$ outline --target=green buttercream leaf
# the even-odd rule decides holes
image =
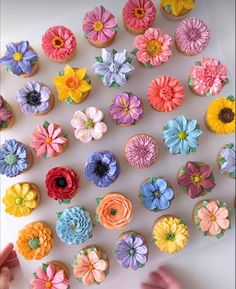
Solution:
[[[144,67],[148,68],[152,68],[153,67],[151,63],[150,64],[150,60],[149,62],[143,64],[144,66]]]
[[[132,61],[132,58],[128,57],[127,60],[127,61],[130,65]]]
[[[171,13],[172,11],[171,5],[166,5],[165,4],[164,9],[166,13]]]
[[[104,77],[103,75],[99,75],[98,77],[102,82]]]
[[[225,85],[229,83],[229,79],[225,79],[223,83],[225,84],[223,85]]]
[[[180,224],[185,224],[185,222],[183,218],[180,218]]]
[[[99,197],[97,198],[96,199],[96,206],[98,206],[103,198]]]
[[[225,163],[225,159],[223,157],[219,159],[219,162],[221,165]]]
[[[208,236],[208,231],[205,231],[204,234],[204,236]]]
[[[8,122],[7,121],[3,121],[2,123],[1,121],[0,127],[4,129],[8,127]]]
[[[194,84],[194,80],[192,79],[190,79],[188,83],[189,86],[192,86]]]
[[[104,253],[102,253],[102,256],[101,256],[103,260],[105,260],[106,262],[107,258],[107,255]]]
[[[119,25],[117,25],[113,27],[112,30],[115,31],[119,31],[121,29],[117,26]]]
[[[156,240],[154,236],[153,235],[150,241],[154,244],[155,244],[157,240]]]
[[[115,82],[113,82],[111,86],[112,87],[117,89],[120,88],[120,85]]]
[[[5,101],[4,100],[3,107],[3,108],[8,109],[8,107],[9,107],[7,102]]]
[[[33,273],[33,278],[36,279],[38,279],[36,272]]]
[[[49,125],[49,123],[50,122],[46,121],[43,123],[43,127],[47,129]]]
[[[59,72],[58,73],[59,76],[64,76],[64,71],[61,71]]]
[[[64,132],[60,135],[63,137],[67,138],[68,137],[68,133],[66,132]]]
[[[65,102],[68,104],[70,104],[74,103],[74,102],[71,97],[68,97]]]
[[[113,49],[112,48],[112,53],[115,54],[117,53],[117,50]]]
[[[216,235],[216,238],[219,239],[223,237],[224,236],[224,232],[222,230],[220,233]]]
[[[131,52],[131,54],[135,55],[135,57],[138,51],[137,47],[136,49],[135,47]]]
[[[69,204],[71,201],[71,199],[64,199],[60,201],[62,202],[61,203],[65,204]]]
[[[46,272],[47,268],[48,268],[48,264],[43,263],[42,266],[42,270]]]
[[[209,202],[204,200],[203,202],[203,206],[206,207],[208,207],[206,206],[210,203]]]
[[[115,254],[119,251],[115,248],[113,248],[112,251],[113,254]]]
[[[85,78],[83,79],[86,80],[90,85],[91,83],[91,77],[90,79],[89,75],[86,74]]]
[[[96,58],[95,56],[96,61],[100,62],[101,64],[103,61],[103,60],[101,56],[97,56]]]
[[[6,67],[6,71],[8,72],[12,72],[12,71],[11,67]]]
[[[227,97],[228,100],[233,101],[235,100],[235,97],[232,95],[231,95]]]
[[[226,147],[230,149],[231,149],[235,146],[234,145],[233,143],[228,143],[230,144],[226,144]]]
[[[205,96],[210,97],[211,95],[209,91],[207,92],[206,92]]]
[[[57,212],[56,215],[57,220],[59,220],[62,214],[62,212]]]
[[[48,153],[47,153],[44,155],[45,159],[49,159]]]
[[[201,62],[199,61],[197,61],[193,63],[197,66],[201,66]]]
[[[99,222],[99,218],[97,214],[95,217],[95,221],[98,222]]]

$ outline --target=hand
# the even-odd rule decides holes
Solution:
[[[180,289],[182,288],[180,284],[176,279],[167,269],[163,267],[159,267],[156,271],[150,273],[149,277],[150,281],[150,283],[145,283],[141,284],[141,288],[144,289]]]

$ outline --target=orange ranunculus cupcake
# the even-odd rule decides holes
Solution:
[[[114,192],[106,194],[103,198],[97,198],[97,203],[98,203],[96,211],[98,221],[108,230],[111,230],[123,228],[128,225],[131,219],[132,215],[132,204],[130,200],[126,198],[123,194],[115,192]]]

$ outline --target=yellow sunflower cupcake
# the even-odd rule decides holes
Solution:
[[[15,184],[7,189],[2,201],[5,205],[5,212],[16,217],[23,217],[31,214],[36,207],[38,206],[40,198],[40,192],[38,188],[35,184],[26,182],[21,182],[23,183],[19,183]]]
[[[169,253],[175,253],[180,251],[184,248],[188,241],[189,235],[187,226],[184,223],[182,219],[174,216],[168,215],[163,215],[156,221],[153,227],[152,240],[152,241],[162,252]]]
[[[208,129],[213,132],[217,134],[230,134],[235,132],[235,99],[232,95],[227,97],[223,97],[213,100],[210,104],[206,113],[205,118],[205,122]]]

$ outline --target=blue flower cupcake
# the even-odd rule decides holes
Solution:
[[[60,240],[65,243],[70,245],[75,244],[80,244],[85,242],[90,238],[92,237],[93,223],[89,213],[82,207],[77,206],[75,207],[68,208],[61,212],[57,213],[56,230],[56,232]]]
[[[33,162],[33,156],[29,148],[25,145],[18,141],[14,139],[9,139],[11,140],[6,140],[2,146],[0,148],[0,173],[1,175],[5,175],[8,177],[14,177],[28,170],[31,166]]]
[[[100,152],[94,152],[88,159],[85,166],[85,177],[86,177],[88,181],[92,181],[96,186],[101,187],[106,187],[113,183],[119,176],[120,172],[120,167],[118,162],[114,154],[109,151],[104,151]]]
[[[187,155],[191,152],[195,152],[199,145],[198,139],[202,132],[199,128],[199,124],[198,124],[197,120],[191,119],[187,119],[184,115],[179,115],[173,120],[169,120],[166,125],[163,129],[163,136],[164,142],[166,146],[169,150],[171,154],[180,154]]]

